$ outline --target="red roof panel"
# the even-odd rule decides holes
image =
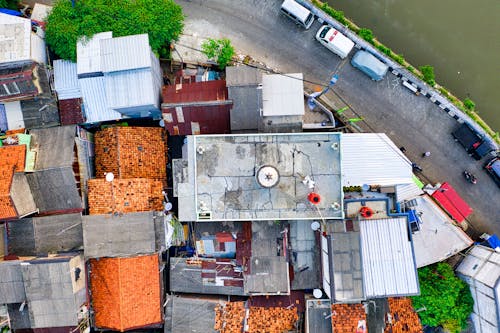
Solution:
[[[458,223],[463,222],[473,211],[471,207],[462,199],[451,185],[447,183],[443,183],[441,187],[431,195]]]

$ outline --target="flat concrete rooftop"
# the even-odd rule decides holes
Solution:
[[[190,137],[188,141],[188,163],[195,163],[194,167],[190,165],[189,171],[194,173],[194,177],[189,177],[194,186],[193,196],[178,195],[184,200],[193,200],[196,213],[196,220],[278,220],[295,219],[342,218],[342,192],[340,162],[340,133],[305,133],[301,134],[214,135]],[[315,206],[308,200],[308,196],[312,191],[320,195],[320,201]],[[271,168],[258,172],[264,165]],[[307,184],[304,180],[310,180]]]

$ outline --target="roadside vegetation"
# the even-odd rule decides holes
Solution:
[[[453,269],[446,263],[438,263],[433,265],[428,266],[418,269],[418,273],[421,295],[412,297],[413,305],[419,316],[423,325],[427,325],[433,327],[441,326],[450,333],[457,333],[466,328],[467,324],[467,319],[473,311],[473,300],[468,285],[463,281],[454,275]]]
[[[6,8],[10,9],[17,10],[18,6],[19,0],[0,0],[0,8]]]
[[[82,37],[90,38],[97,33],[108,31],[113,31],[113,37],[117,37],[136,34],[148,33],[151,47],[158,56],[163,57],[168,55],[170,42],[177,40],[183,29],[183,19],[182,8],[172,0],[119,0],[107,1],[97,0],[75,1],[74,8],[70,0],[59,0],[55,5],[47,19],[46,34],[46,42],[55,54],[63,59],[76,61],[76,43]]]
[[[213,39],[209,38],[201,44],[203,54],[204,53],[210,60],[217,62],[218,66],[222,70],[227,66],[232,59],[235,53],[234,48],[231,44],[230,40],[226,38],[220,39]]]
[[[380,51],[385,54],[404,67],[409,71],[421,79],[432,87],[436,88],[442,95],[471,118],[489,134],[500,145],[500,136],[499,132],[494,132],[480,117],[475,109],[475,103],[473,108],[470,108],[471,104],[466,102],[468,98],[462,102],[461,100],[449,92],[446,88],[441,86],[435,82],[434,72],[434,68],[428,65],[424,66],[420,66],[425,68],[425,73],[417,69],[405,60],[402,54],[398,54],[378,41],[371,30],[366,28],[361,28],[345,17],[343,12],[334,9],[327,4],[317,0],[312,0],[312,3],[319,8],[368,42],[374,46]]]

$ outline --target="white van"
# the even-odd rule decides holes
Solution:
[[[285,0],[281,6],[281,12],[296,22],[296,24],[303,26],[306,30],[310,28],[314,21],[314,17],[312,13],[306,8],[300,4],[293,0]]]
[[[323,25],[318,31],[316,35],[316,39],[323,45],[331,51],[336,54],[342,59],[346,58],[354,46],[354,42],[338,31],[332,27],[328,25]]]

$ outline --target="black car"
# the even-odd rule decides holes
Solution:
[[[498,186],[500,187],[500,158],[498,157],[494,157],[494,158],[487,162],[487,163],[484,167],[486,170],[492,177]]]

